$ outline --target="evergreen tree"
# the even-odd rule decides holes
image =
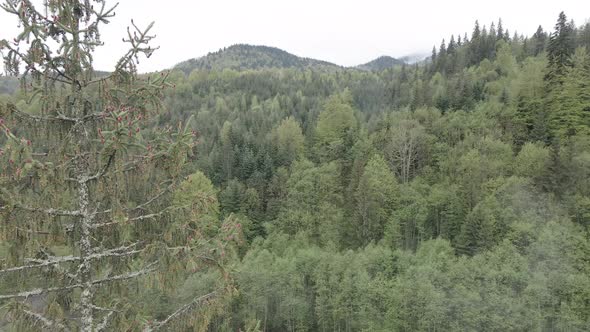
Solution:
[[[449,44],[447,48],[447,54],[454,54],[456,52],[457,44],[455,43],[455,39],[453,34],[450,39]]]
[[[543,30],[542,26],[539,25],[539,26],[532,38],[533,55],[536,56],[543,52],[545,49],[546,45],[547,35]]]
[[[499,38],[503,37],[503,34],[501,35],[498,34],[494,22],[492,22],[490,26],[489,37],[489,41],[487,42],[491,45],[495,45],[495,43]]]
[[[578,47],[584,47],[589,53],[590,51],[590,21],[583,26],[583,27],[579,29],[578,35],[578,39],[577,43]]]
[[[431,60],[429,73],[432,75],[437,71],[437,62],[438,60],[436,46],[433,46],[431,56]]]
[[[567,18],[564,12],[561,12],[555,27],[555,31],[551,34],[547,48],[548,70],[545,77],[545,81],[551,81],[551,84],[561,84],[568,67],[572,66],[571,58],[575,49],[574,28],[567,22]]]
[[[504,39],[505,39],[505,32],[503,28],[502,21],[501,17],[498,21],[497,34],[497,40]],[[508,32],[507,30],[506,33]]]
[[[189,126],[170,127],[148,133],[144,130],[160,108],[163,90],[171,86],[165,73],[144,77],[137,77],[136,64],[141,55],[150,56],[154,50],[150,45],[152,23],[144,31],[133,24],[124,40],[130,46],[110,75],[96,77],[92,67],[94,49],[102,44],[99,31],[114,15],[114,7],[107,7],[105,1],[56,0],[43,3],[45,8],[37,8],[32,1],[6,0],[1,7],[18,18],[21,32],[12,42],[0,41],[7,72],[23,77],[23,93],[29,94],[28,103],[0,105],[0,126],[4,134],[0,156],[0,206],[1,236],[10,246],[8,253],[3,252],[3,264],[0,274],[2,289],[0,301],[8,303],[8,317],[18,330],[65,330],[94,331],[142,329],[149,331],[165,328],[182,329],[203,323],[192,313],[225,292],[223,286],[204,295],[187,294],[186,301],[178,307],[169,307],[157,315],[146,308],[141,300],[146,287],[162,293],[187,276],[186,265],[219,265],[220,258],[202,244],[213,240],[199,230],[190,227],[202,208],[210,205],[206,199],[187,207],[170,201],[174,189],[181,180],[182,167],[193,152],[194,138]],[[180,220],[173,217],[180,209],[191,209],[193,218]]]
[[[476,20],[474,29],[472,33],[472,36],[470,40],[469,51],[469,64],[472,65],[478,64],[481,60],[481,32],[478,20],[477,22]]]
[[[551,114],[551,126],[555,136],[563,138],[573,136],[579,134],[590,134],[590,57],[584,48],[579,48],[576,52],[572,60],[572,67],[567,69],[562,87],[556,94],[556,99],[553,104],[554,108]]]
[[[446,69],[448,59],[447,52],[447,48],[445,42],[445,40],[443,39],[439,48],[438,56],[437,61],[437,71],[440,72],[445,73],[447,68]]]

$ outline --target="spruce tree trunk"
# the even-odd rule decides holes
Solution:
[[[82,286],[81,303],[81,331],[86,332],[93,332],[92,296],[93,296],[91,277],[90,262],[88,258],[92,253],[92,249],[90,235],[90,230],[93,217],[89,210],[89,197],[87,179],[81,174],[78,179],[78,199],[80,212],[82,216],[80,219],[80,264],[79,268],[80,272],[79,282]]]

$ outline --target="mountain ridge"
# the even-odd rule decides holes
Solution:
[[[375,71],[380,71],[409,62],[400,59],[385,55],[380,56],[373,60],[361,65],[347,67],[338,65],[327,61],[305,57],[298,56],[276,47],[260,45],[240,44],[235,44],[200,57],[189,59],[176,64],[173,68],[178,69],[188,74],[194,69],[207,70],[221,70],[225,69],[242,70],[254,70],[266,68],[312,68],[326,70],[355,69]]]

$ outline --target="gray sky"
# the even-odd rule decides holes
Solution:
[[[112,68],[117,58],[124,50],[121,40],[132,17],[140,26],[156,20],[155,31],[158,37],[154,44],[162,47],[150,59],[140,64],[140,72],[168,68],[181,61],[201,56],[229,45],[240,43],[275,46],[297,55],[320,59],[347,66],[365,63],[381,55],[398,57],[417,52],[429,52],[434,44],[439,45],[442,38],[447,38],[452,34],[470,34],[475,20],[487,25],[501,17],[504,25],[513,34],[515,30],[528,35],[532,34],[540,23],[547,30],[552,30],[559,12],[563,10],[578,26],[590,18],[590,0],[491,0],[485,1],[453,0],[429,1],[345,0],[333,1],[311,0],[286,1],[276,0],[193,0],[189,1],[173,0],[120,0],[117,16],[103,30],[103,40],[107,44],[98,51],[95,57],[95,68],[105,70]],[[12,16],[2,12],[0,16],[0,38],[12,39],[16,31],[16,21]]]

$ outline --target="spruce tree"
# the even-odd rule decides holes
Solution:
[[[439,48],[439,50],[437,60],[437,71],[444,73],[446,72],[447,60],[447,49],[446,44],[444,39],[443,39]]]
[[[590,22],[588,22],[579,30],[578,37],[577,45],[580,47],[585,47],[588,52],[590,52]]]
[[[586,52],[584,48],[579,48],[572,59],[572,67],[567,70],[562,86],[556,94],[556,100],[552,104],[554,108],[551,114],[551,126],[555,136],[563,138],[573,136],[577,134],[590,134],[590,57]]]
[[[437,62],[438,58],[437,53],[436,46],[433,46],[431,55],[431,59],[430,70],[429,69],[430,74],[434,74],[437,70]]]
[[[455,42],[454,35],[452,35],[450,39],[449,45],[447,47],[447,53],[450,54],[454,54],[456,50],[457,46],[457,44]]]
[[[124,40],[130,46],[111,73],[98,76],[93,69],[93,53],[102,43],[100,30],[114,15],[115,6],[110,8],[103,0],[47,0],[40,9],[30,0],[6,0],[0,7],[19,20],[20,34],[11,41],[0,41],[7,73],[22,77],[21,93],[27,96],[27,101],[0,105],[0,126],[4,136],[0,141],[0,242],[8,247],[7,253],[2,253],[0,271],[0,301],[6,305],[9,319],[17,330],[69,330],[92,331],[180,329],[204,322],[194,311],[226,293],[225,282],[174,307],[167,308],[156,315],[145,307],[158,298],[142,297],[151,292],[171,295],[170,288],[188,277],[187,266],[220,267],[226,242],[219,240],[220,234],[238,231],[234,226],[214,224],[216,231],[205,232],[197,222],[199,215],[211,205],[210,196],[198,195],[182,206],[172,199],[178,183],[182,180],[182,167],[191,155],[195,146],[194,136],[188,125],[151,129],[151,119],[158,115],[164,90],[173,86],[167,82],[167,73],[138,76],[136,68],[140,56],[149,57],[156,49],[150,46],[153,23],[143,30],[132,23]]]
[[[539,26],[537,30],[533,36],[533,55],[536,56],[544,51],[546,46],[547,35],[543,30],[542,26],[539,25]]]
[[[503,28],[502,21],[501,17],[498,22],[497,33],[497,40],[504,39],[505,39],[505,32]]]
[[[561,84],[565,73],[572,64],[571,59],[575,49],[574,38],[574,28],[567,22],[567,18],[564,12],[559,13],[558,21],[555,26],[555,31],[551,34],[547,48],[548,70],[544,80],[549,81],[555,81],[555,83]]]
[[[472,65],[478,64],[481,60],[481,32],[478,20],[477,22],[476,20],[474,29],[472,33],[472,36],[470,40],[469,55],[469,64]],[[467,40],[467,38],[464,39]]]

